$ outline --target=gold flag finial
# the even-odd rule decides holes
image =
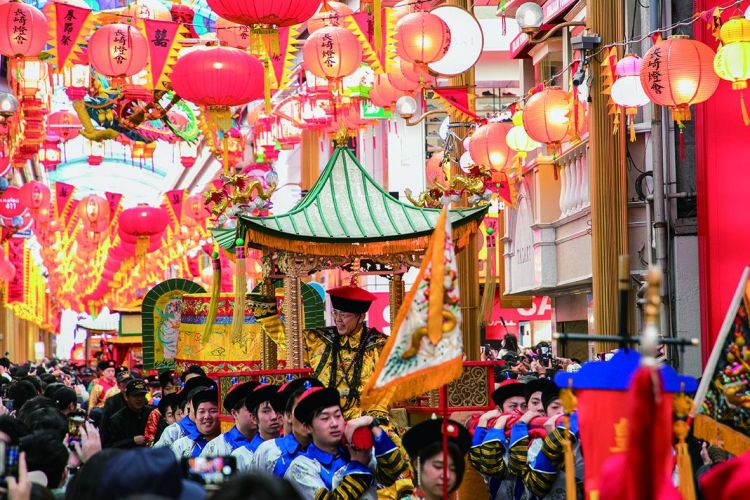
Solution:
[[[646,302],[644,306],[644,326],[641,343],[643,357],[642,364],[656,363],[656,356],[658,352],[659,338],[659,332],[658,328],[660,315],[661,299],[661,285],[663,277],[662,270],[658,267],[650,267],[647,278],[647,289],[645,295]]]

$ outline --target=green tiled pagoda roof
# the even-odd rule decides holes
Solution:
[[[303,199],[288,213],[273,216],[261,217],[240,215],[238,225],[242,232],[251,231],[249,243],[253,243],[252,233],[262,233],[274,238],[321,243],[365,243],[409,239],[427,236],[431,233],[440,213],[440,209],[426,209],[404,203],[393,197],[380,186],[359,163],[350,149],[337,148],[315,185]],[[470,222],[480,220],[486,212],[487,207],[452,210],[449,215],[454,229]]]

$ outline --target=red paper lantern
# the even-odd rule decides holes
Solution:
[[[506,141],[506,136],[513,124],[507,123],[492,122],[481,126],[471,135],[471,139],[469,143],[469,150],[471,158],[478,164],[499,171],[504,170],[511,162],[512,155],[509,147]]]
[[[81,122],[76,114],[67,110],[61,110],[50,114],[48,118],[49,122],[48,130],[61,138],[64,143],[78,136],[82,126]]]
[[[50,188],[45,184],[38,181],[30,181],[23,185],[19,191],[20,198],[25,207],[32,211],[32,213],[36,213],[39,209],[48,207],[50,202]]]
[[[143,204],[136,207],[127,209],[121,212],[118,218],[120,229],[126,234],[139,239],[145,237],[149,238],[163,233],[169,222],[169,218],[166,210],[160,207],[153,207]]]
[[[124,77],[133,75],[139,72],[146,66],[148,59],[147,41],[136,28],[126,24],[111,24],[100,27],[90,38],[88,49],[88,55],[91,65],[101,74],[111,77]]]
[[[348,21],[347,17],[352,15],[353,11],[350,7],[343,3],[334,1],[328,1],[321,6],[317,13],[310,18],[307,23],[308,32],[311,33],[328,26],[346,27]]]
[[[302,23],[306,21],[315,14],[321,4],[321,0],[207,0],[208,5],[218,16],[237,23],[250,26],[257,25],[266,25],[284,27]]]
[[[550,87],[531,96],[523,109],[523,122],[526,132],[533,140],[550,145],[553,149],[557,149],[568,134],[570,126],[570,94],[557,87]]]
[[[704,43],[681,36],[674,36],[657,44],[646,53],[641,63],[640,76],[643,88],[650,100],[659,105],[671,108],[673,119],[679,123],[690,120],[690,105],[704,102],[713,95],[717,88],[720,80],[713,69],[714,51]]]
[[[439,16],[425,12],[414,12],[405,16],[397,22],[395,35],[397,52],[400,57],[410,62],[425,65],[439,60],[446,54],[451,42],[451,34],[448,26]]]
[[[88,195],[81,200],[78,205],[78,213],[85,228],[100,232],[105,230],[109,224],[110,216],[110,207],[108,202],[105,198],[95,195]]]
[[[21,215],[25,208],[21,200],[20,191],[16,186],[9,186],[0,196],[0,216],[10,218]]]
[[[173,90],[182,98],[198,105],[220,107],[242,105],[263,97],[264,79],[264,68],[262,63],[255,57],[239,49],[228,47],[197,47],[184,53],[176,61],[171,76]]]
[[[26,3],[18,2],[8,2],[0,5],[0,53],[8,57],[30,57],[37,56],[44,48],[48,40],[48,21],[45,15],[37,8]]]
[[[336,81],[355,72],[359,67],[362,60],[362,50],[359,42],[354,34],[345,28],[330,26],[318,30],[311,34],[305,42],[303,48],[303,57],[306,69],[321,78],[325,78],[331,81]]]

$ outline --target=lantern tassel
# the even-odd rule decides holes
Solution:
[[[744,92],[745,91],[740,91],[740,99],[741,109],[743,120],[745,126],[750,126],[750,117],[748,113],[745,101]]]
[[[144,264],[146,255],[147,255],[150,244],[150,237],[146,236],[138,236],[136,242],[136,247],[135,251],[136,259],[139,264]]]
[[[204,328],[202,339],[202,343],[205,345],[208,341],[212,332],[214,322],[216,317],[221,288],[221,265],[218,251],[214,251],[212,258],[213,276],[211,294],[206,322]]]
[[[636,141],[636,137],[635,124],[634,117],[631,115],[629,118],[629,134],[630,142],[634,142]]]
[[[265,114],[269,117],[272,111],[271,104],[271,87],[270,76],[269,72],[271,71],[268,57],[264,57],[264,90]]]
[[[232,344],[241,344],[243,329],[245,318],[245,312],[247,285],[246,275],[245,248],[243,239],[239,238],[236,241],[236,263],[235,286],[235,292],[231,336],[231,340]]]
[[[268,57],[273,58],[279,57],[280,51],[279,33],[277,29],[267,26],[263,26],[257,27],[253,30],[254,35],[260,39]]]
[[[684,160],[685,158],[684,130],[685,126],[680,120],[677,123],[679,131],[679,156],[680,160]]]

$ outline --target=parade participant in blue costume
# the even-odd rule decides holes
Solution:
[[[195,431],[195,421],[191,403],[190,402],[193,395],[198,392],[212,387],[216,388],[216,383],[210,378],[203,376],[192,376],[184,385],[183,389],[179,393],[180,398],[186,402],[185,407],[185,415],[179,420],[173,424],[169,425],[163,432],[160,438],[154,447],[170,447],[177,440]]]
[[[278,437],[281,429],[279,419],[270,401],[275,397],[278,390],[278,385],[259,384],[245,399],[245,408],[254,418],[257,423],[257,432],[251,440],[245,441],[231,453],[237,459],[237,468],[241,470],[248,470],[253,460],[253,456],[261,444],[265,441],[274,439]]]
[[[314,387],[305,391],[300,397],[294,411],[294,415],[312,435],[312,442],[304,453],[293,460],[285,476],[304,498],[348,500],[364,498],[377,499],[376,485],[391,486],[408,466],[397,446],[380,427],[374,424],[372,417],[361,417],[347,423],[344,419],[338,391],[331,388]],[[360,449],[352,445],[354,432],[363,427],[371,427],[372,448]]]
[[[402,443],[411,460],[413,469],[416,477],[417,489],[413,498],[423,498],[427,500],[434,500],[443,499],[444,479],[443,471],[444,459],[448,459],[447,470],[447,492],[451,493],[457,490],[461,484],[465,468],[465,457],[471,447],[471,437],[467,429],[455,421],[448,420],[446,427],[446,432],[448,440],[446,457],[443,452],[443,421],[439,419],[432,419],[420,423],[412,427],[404,434]]]
[[[218,436],[220,432],[220,426],[218,400],[218,393],[215,387],[199,391],[191,397],[192,410],[195,416],[195,431],[190,432],[173,443],[171,447],[173,452],[178,459],[199,456],[209,441]]]
[[[505,430],[506,423],[512,418],[519,418],[526,410],[526,401],[524,395],[524,384],[514,379],[505,379],[492,394],[492,398],[498,408],[482,415],[475,431],[469,456],[472,466],[483,475],[488,485],[490,499],[498,499],[519,500],[526,497],[523,479],[510,473],[508,465],[509,457],[508,451],[509,445]]]
[[[235,421],[235,425],[228,431],[211,440],[201,452],[201,456],[211,457],[218,456],[228,456],[236,449],[249,443],[256,436],[258,428],[256,417],[245,407],[245,400],[259,384],[255,380],[233,385],[229,390],[223,400],[223,406],[227,413],[231,414]]]
[[[266,441],[259,446],[254,455],[250,469],[258,472],[270,474],[282,478],[293,460],[306,450],[311,441],[311,435],[305,429],[303,424],[294,417],[294,410],[301,395],[307,390],[313,387],[322,387],[322,383],[315,378],[299,378],[286,383],[280,387],[272,403],[277,413],[283,419],[283,436],[273,440]]]

